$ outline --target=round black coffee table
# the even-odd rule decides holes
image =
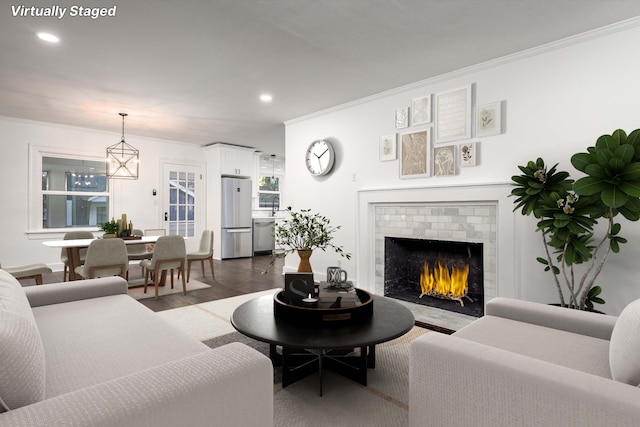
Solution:
[[[320,395],[322,395],[322,369],[327,368],[367,386],[367,368],[375,368],[375,345],[398,338],[408,332],[414,325],[415,320],[412,313],[401,304],[385,297],[373,296],[373,314],[369,319],[343,323],[322,325],[288,321],[274,314],[274,296],[263,296],[249,301],[239,306],[231,315],[231,324],[241,333],[251,338],[270,344],[270,356],[274,365],[282,364],[284,387],[314,372],[319,372],[320,382]],[[353,348],[360,348],[359,355],[353,356]],[[276,346],[282,346],[282,354],[277,352]]]

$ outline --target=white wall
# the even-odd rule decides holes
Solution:
[[[39,262],[44,262],[56,268],[60,262],[60,250],[44,247],[42,240],[54,240],[63,238],[61,233],[48,234],[30,233],[28,218],[28,187],[30,170],[29,145],[46,146],[58,151],[99,157],[104,159],[106,147],[119,142],[121,135],[118,131],[114,133],[0,117],[0,134],[3,140],[0,147],[0,196],[2,203],[0,227],[1,236],[0,261],[5,266]],[[168,160],[179,163],[201,165],[203,172],[207,170],[202,160],[202,149],[197,146],[176,142],[138,137],[125,133],[127,142],[140,150],[140,180],[111,180],[112,192],[112,216],[118,217],[125,212],[136,228],[162,228],[162,179],[161,162]],[[188,239],[188,249],[197,249],[198,239]],[[158,196],[152,196],[152,189],[158,190]]]
[[[363,189],[420,187],[509,182],[512,175],[520,173],[516,166],[541,156],[548,164],[560,163],[560,167],[578,176],[570,163],[570,156],[594,144],[597,137],[620,128],[629,131],[640,127],[637,102],[640,91],[640,58],[635,53],[640,42],[639,22],[623,27],[603,30],[578,39],[563,42],[429,80],[291,121],[286,123],[286,180],[288,184],[282,206],[292,205],[295,209],[308,208],[321,212],[343,228],[336,234],[336,243],[354,254],[358,221],[355,211],[357,191]],[[471,140],[481,141],[480,166],[460,169],[457,176],[402,180],[398,176],[398,161],[379,162],[378,136],[394,133],[394,112],[397,107],[409,106],[412,98],[474,84],[475,106],[503,100],[506,107],[506,132],[502,135]],[[640,284],[636,284],[637,260],[640,247],[640,224],[621,219],[623,230],[622,235],[630,240],[620,253],[611,257],[597,282],[604,287],[605,312],[616,314],[631,300],[640,297]],[[551,278],[544,274],[534,257],[542,255],[540,236],[534,233],[535,220],[518,215],[514,237],[518,251],[512,255],[512,262],[518,270],[519,296],[524,299],[556,303],[557,297]],[[333,173],[326,177],[314,178],[305,170],[304,153],[311,141],[327,137],[334,142],[337,158]],[[322,272],[340,259],[333,252],[313,253],[311,260],[314,270]],[[356,270],[355,261],[339,260],[353,278]],[[297,255],[287,257],[285,270],[296,269]]]

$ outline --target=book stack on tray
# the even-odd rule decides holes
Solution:
[[[354,307],[361,304],[352,281],[347,281],[341,283],[335,284],[327,282],[320,282],[318,298],[318,308],[343,308]]]

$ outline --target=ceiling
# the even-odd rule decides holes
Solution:
[[[284,154],[284,121],[543,44],[640,15],[640,2],[634,0],[202,0],[70,1],[34,2],[38,6],[117,6],[115,17],[70,17],[71,8],[63,18],[49,17],[13,16],[13,8],[25,3],[3,4],[0,15],[0,115],[90,128],[120,133],[122,112],[128,113],[125,133],[202,145],[218,141],[254,147],[266,153]],[[61,41],[50,45],[34,36],[39,31],[55,33]],[[258,98],[263,93],[273,94],[273,101],[265,105]]]

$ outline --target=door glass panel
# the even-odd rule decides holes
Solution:
[[[169,234],[174,235],[178,234],[184,237],[195,237],[195,220],[196,222],[195,208],[197,199],[196,194],[196,174],[192,172],[172,170],[169,174],[169,204],[168,208],[169,214]]]

